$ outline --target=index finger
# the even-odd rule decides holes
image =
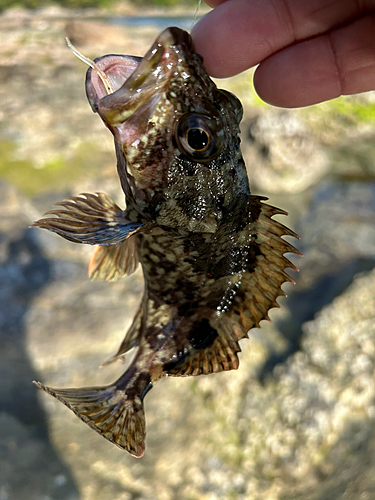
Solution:
[[[218,6],[201,19],[194,28],[192,34],[196,50],[204,57],[205,67],[210,75],[216,77],[229,77],[241,72],[257,64],[279,50],[298,41],[312,37],[325,32],[343,23],[360,15],[367,9],[375,7],[375,0],[336,0],[328,2],[324,0],[311,0],[307,2],[298,0],[208,0],[209,5]]]

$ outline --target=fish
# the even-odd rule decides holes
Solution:
[[[161,33],[143,58],[124,55],[107,55],[94,60],[86,75],[86,93],[91,106],[114,136],[118,175],[125,198],[126,208],[122,209],[105,193],[86,193],[65,199],[32,225],[51,231],[72,242],[97,246],[89,265],[89,275],[94,279],[116,280],[132,273],[141,265],[145,284],[143,298],[132,323],[112,361],[124,358],[132,348],[137,348],[134,358],[122,376],[108,386],[58,389],[35,382],[38,387],[59,400],[100,435],[137,458],[144,455],[146,432],[144,397],[161,378],[205,375],[237,369],[239,365],[240,340],[248,337],[248,331],[267,318],[270,307],[279,307],[276,298],[285,294],[281,288],[284,282],[294,282],[285,269],[296,267],[285,257],[285,253],[301,254],[283,236],[299,237],[272,217],[287,213],[265,203],[266,197],[251,195],[246,167],[241,153],[239,133],[243,110],[239,99],[226,90],[218,89],[205,70],[202,57],[196,53],[190,34],[172,26]]]

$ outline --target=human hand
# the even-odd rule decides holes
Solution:
[[[205,16],[195,25],[192,34],[196,50],[204,57],[205,66],[209,74],[215,77],[230,77],[258,64],[254,77],[254,85],[260,97],[270,104],[285,107],[296,107],[309,105],[344,95],[357,93],[375,89],[375,0],[206,0],[209,5],[216,8]]]

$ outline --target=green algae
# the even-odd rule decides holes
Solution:
[[[375,122],[375,103],[364,100],[361,96],[347,97],[343,96],[327,102],[321,105],[322,111],[338,116],[347,117],[356,122]]]
[[[72,182],[82,179],[87,175],[92,176],[99,175],[102,165],[109,161],[106,153],[99,151],[90,143],[82,143],[76,148],[72,157],[68,159],[60,155],[48,161],[40,167],[35,165],[32,159],[18,159],[17,144],[7,140],[2,140],[0,143],[0,176],[17,187],[27,195],[31,197],[40,193],[56,188],[62,188],[71,186]]]

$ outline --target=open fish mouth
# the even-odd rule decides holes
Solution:
[[[119,134],[114,129],[120,127],[129,118],[142,108],[142,122],[153,114],[156,104],[173,78],[184,70],[184,65],[194,51],[192,41],[189,34],[177,28],[167,28],[156,40],[148,52],[143,58],[131,56],[117,55],[109,55],[93,60],[96,66],[108,81],[107,87],[96,68],[91,68],[87,71],[86,80],[86,94],[94,112],[98,112],[105,123],[112,131],[117,138]]]

